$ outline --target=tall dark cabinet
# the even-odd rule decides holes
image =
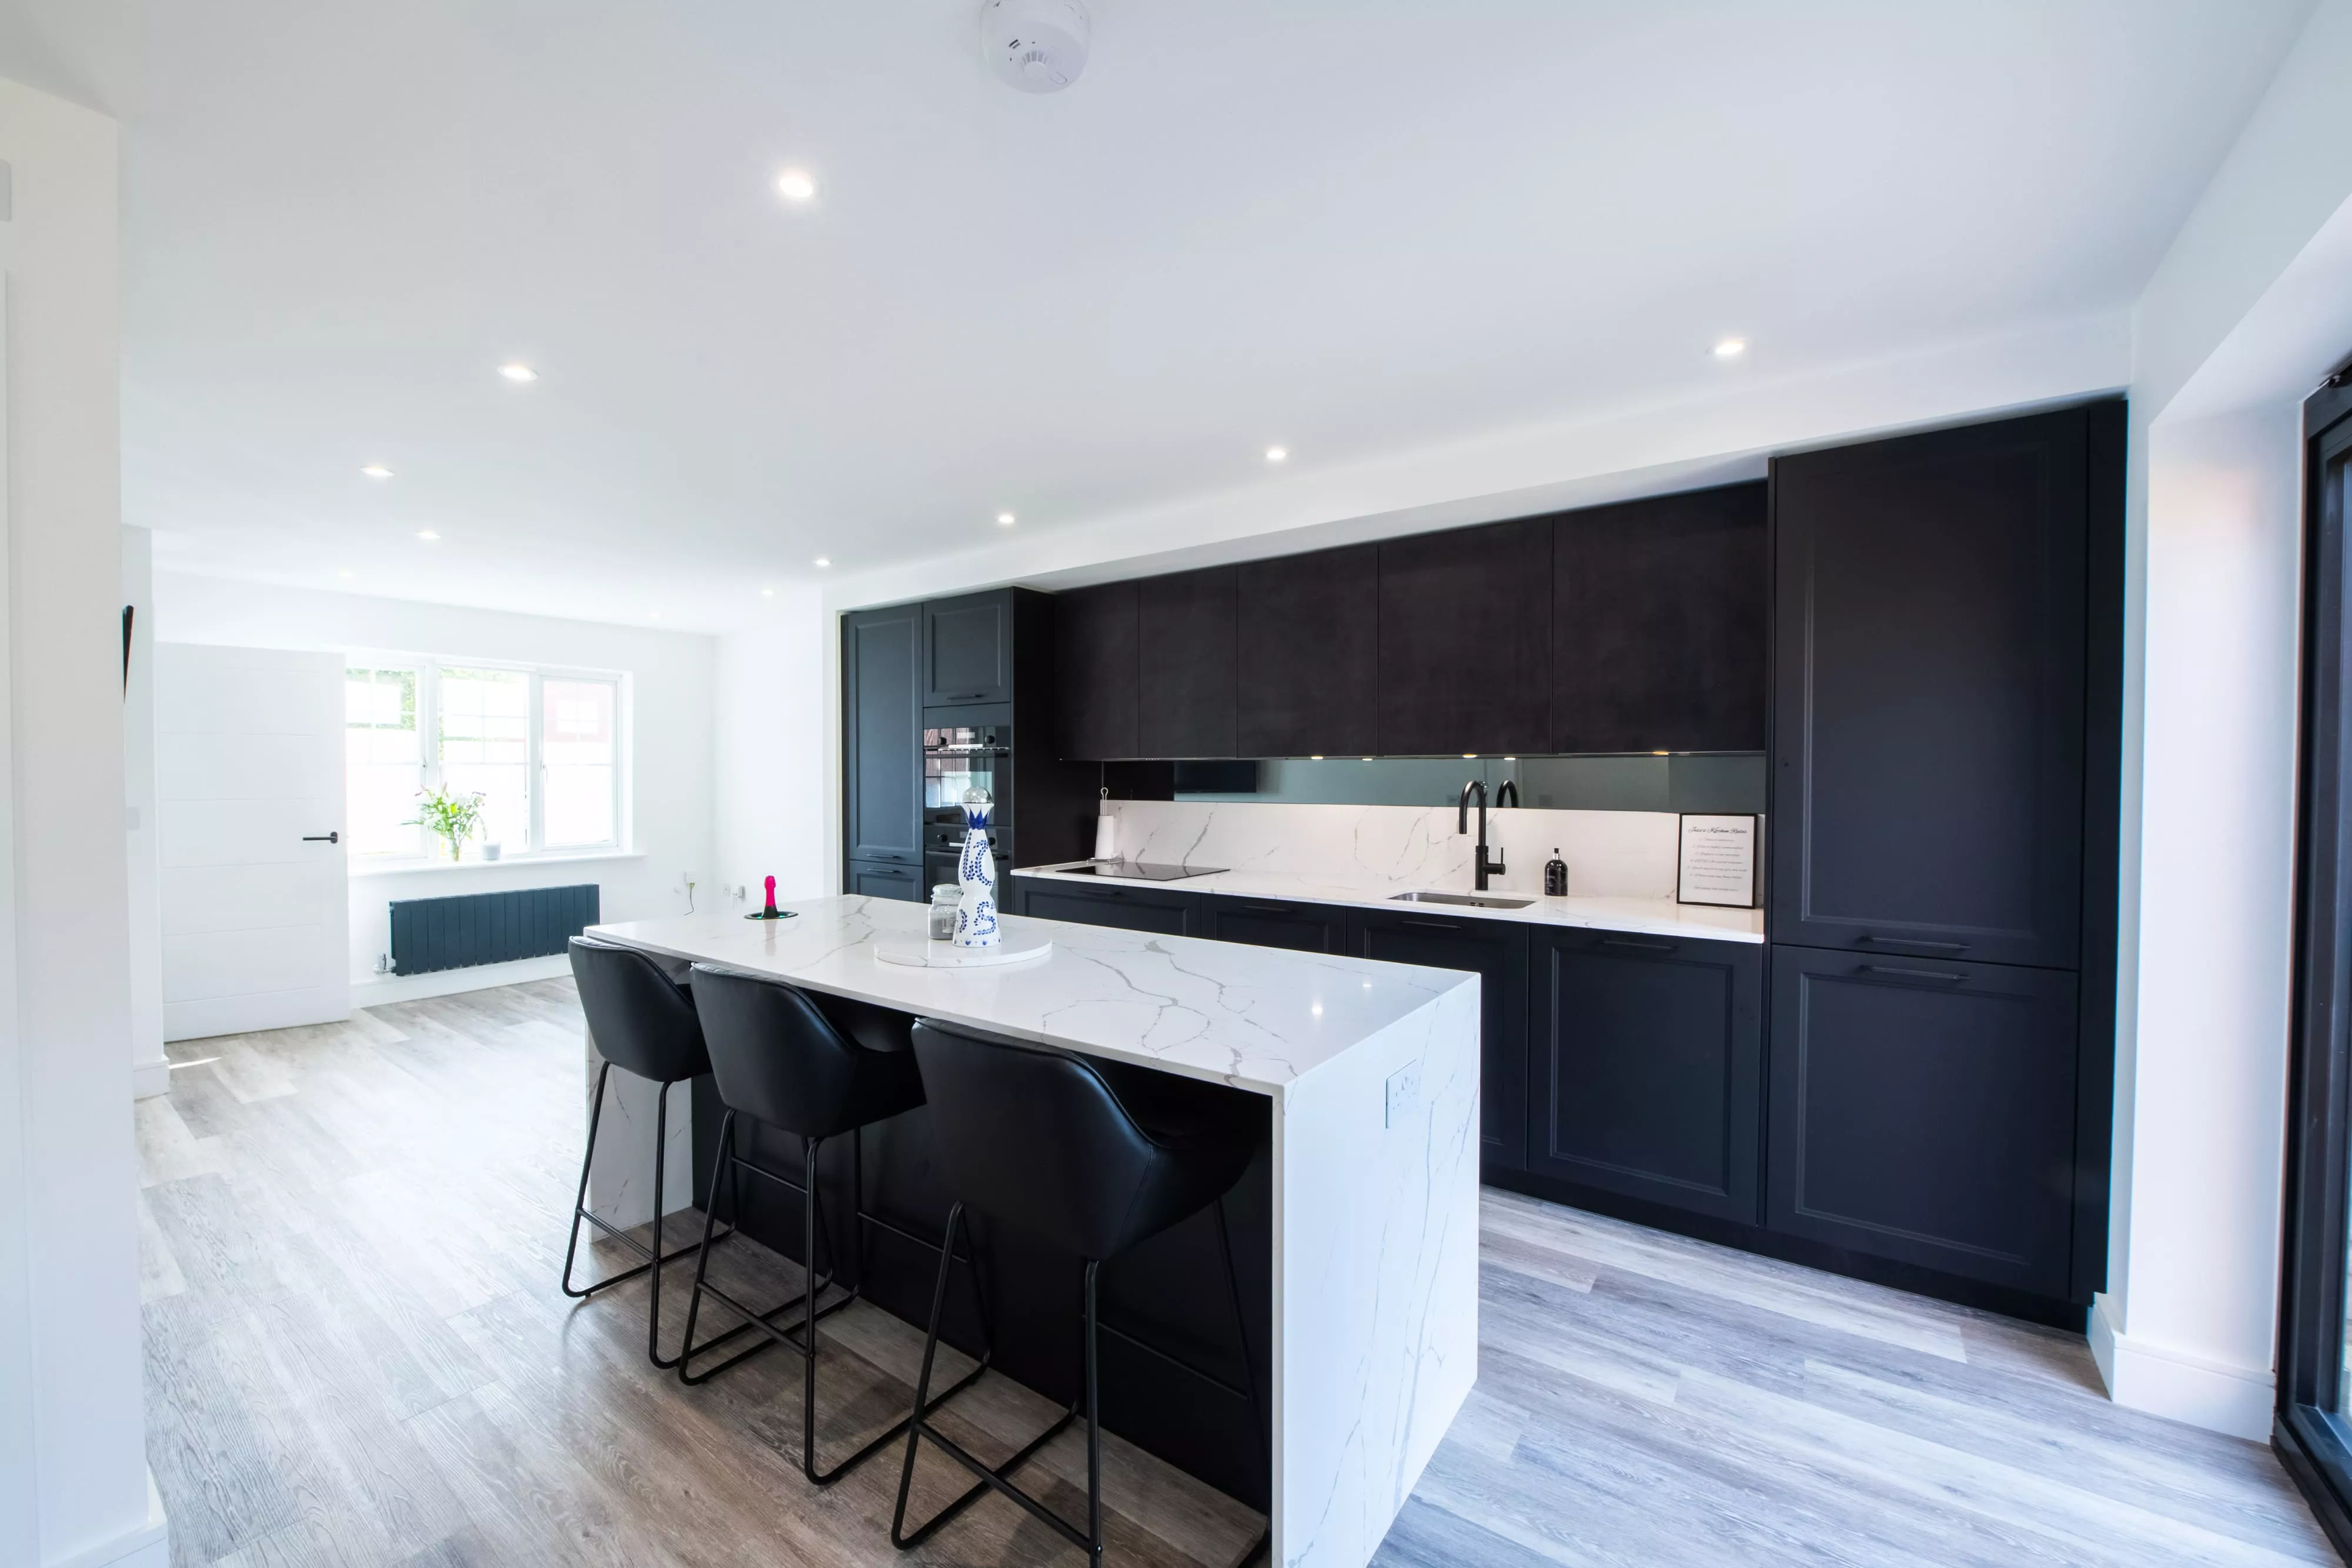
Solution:
[[[1056,664],[1055,693],[1055,755],[1065,759],[1123,759],[1141,757],[1138,583],[1129,580],[1064,591],[1055,596]]]
[[[1026,590],[1006,589],[937,601],[850,612],[842,617],[844,817],[843,888],[849,893],[921,901],[931,883],[953,879],[955,856],[964,836],[955,800],[927,801],[927,737],[937,743],[938,792],[950,789],[950,777],[984,776],[998,803],[991,831],[1001,880],[1017,854],[1040,862],[1080,857],[1089,842],[1098,770],[1060,760],[1055,743],[1055,612],[1050,596]]]
[[[1138,755],[1153,758],[1228,758],[1236,756],[1237,674],[1237,568],[1228,566],[1145,579],[1137,583]]]
[[[1362,545],[1244,563],[1237,571],[1238,756],[1253,758],[1370,755],[1378,745],[1375,665],[1379,607],[1379,546]]]
[[[2106,403],[1778,459],[1773,465],[1774,667],[1769,928],[1773,945],[1767,1223],[1779,1230],[2047,1298],[2086,1302],[2103,1267],[2115,904],[2113,781],[2118,764],[2123,404]]]
[[[922,606],[908,605],[846,613],[842,618],[845,887],[886,867],[902,869],[910,888],[921,863],[919,723],[923,630]]]

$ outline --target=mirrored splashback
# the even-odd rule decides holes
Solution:
[[[1708,754],[1452,758],[1268,758],[1256,760],[1255,791],[1187,789],[1182,773],[1174,797],[1178,801],[1430,806],[1455,804],[1467,779],[1482,779],[1491,798],[1506,779],[1516,782],[1521,806],[1546,809],[1739,813],[1764,812],[1768,774],[1762,753]]]

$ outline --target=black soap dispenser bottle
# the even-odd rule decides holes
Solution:
[[[1565,896],[1568,891],[1568,873],[1567,867],[1556,845],[1552,857],[1544,866],[1544,894],[1548,896]]]

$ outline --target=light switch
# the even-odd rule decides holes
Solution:
[[[1402,1124],[1417,1110],[1420,1098],[1419,1062],[1415,1061],[1395,1070],[1386,1080],[1385,1113],[1384,1127],[1393,1128]]]

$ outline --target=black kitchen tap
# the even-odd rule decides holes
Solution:
[[[1482,779],[1473,779],[1465,782],[1458,802],[1457,832],[1469,832],[1469,810],[1472,795],[1476,794],[1478,815],[1477,838],[1474,859],[1474,888],[1480,892],[1487,891],[1489,875],[1507,873],[1507,868],[1500,858],[1489,859],[1487,844],[1487,793]],[[1503,788],[1508,791],[1514,804],[1517,799],[1515,785],[1507,780]]]

